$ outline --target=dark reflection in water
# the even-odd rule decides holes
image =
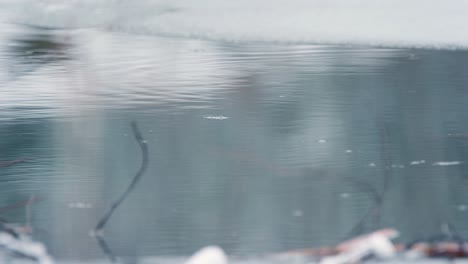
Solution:
[[[141,182],[109,222],[104,235],[111,248],[120,256],[184,255],[208,244],[220,245],[232,254],[253,254],[329,244],[344,238],[376,202],[375,193],[382,198],[382,206],[362,223],[360,231],[386,226],[398,227],[406,240],[437,232],[442,222],[452,223],[462,235],[468,236],[468,205],[466,164],[468,160],[467,83],[468,52],[464,51],[418,50],[324,46],[284,46],[272,44],[234,44],[128,35],[91,30],[61,31],[42,31],[2,25],[0,29],[0,160],[28,159],[23,163],[0,169],[0,207],[37,195],[44,199],[34,205],[32,222],[36,237],[48,245],[54,256],[65,259],[84,259],[102,257],[102,253],[89,233],[110,203],[124,190],[140,163],[140,152],[131,135],[130,122],[136,119],[150,148],[149,168]],[[24,210],[10,210],[0,213],[12,222],[26,222]]]
[[[46,64],[60,62],[58,61],[69,59],[69,55],[66,51],[72,47],[70,47],[69,38],[66,34],[61,35],[59,34],[55,34],[54,31],[34,31],[27,34],[18,35],[16,39],[11,39],[11,45],[8,45],[9,49],[7,49],[7,58],[10,57],[5,63],[9,65],[10,70],[13,75],[22,75],[27,74]]]

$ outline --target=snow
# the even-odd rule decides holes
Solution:
[[[141,34],[150,34],[240,42],[249,41],[292,43],[354,44],[406,47],[454,48],[468,48],[468,40],[466,11],[468,7],[468,1],[456,0],[448,2],[431,0],[415,0],[411,1],[397,0],[384,0],[380,1],[364,0],[279,0],[275,1],[261,0],[240,0],[236,1],[202,0],[195,1],[171,0],[114,1],[110,0],[90,1],[19,0],[0,3],[0,21],[12,21],[16,23],[29,24],[53,27],[92,27]]]

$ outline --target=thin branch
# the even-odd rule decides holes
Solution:
[[[366,212],[361,218],[351,229],[347,234],[346,237],[347,239],[350,238],[363,234],[365,232],[365,228],[368,220],[372,215],[375,219],[376,218],[380,208],[380,204],[374,204],[373,206],[369,208]]]
[[[379,204],[383,201],[382,196],[376,188],[369,183],[361,180],[355,179],[349,178],[351,179],[347,179],[349,182],[357,188],[359,189],[369,196],[369,198],[373,200],[375,204]]]
[[[32,206],[35,200],[36,200],[36,196],[34,195],[30,195],[30,197],[28,201],[25,205],[25,228],[28,229],[31,234],[33,232],[32,221]]]
[[[348,233],[348,236],[358,235],[363,232],[367,222],[372,215],[374,222],[372,223],[374,227],[380,225],[383,205],[385,199],[388,192],[390,179],[392,174],[391,168],[392,162],[392,157],[390,148],[390,141],[387,126],[384,124],[378,127],[380,132],[381,140],[382,140],[380,146],[381,158],[383,166],[383,181],[382,186],[380,192],[375,189],[373,185],[357,180],[350,179],[352,184],[363,190],[368,194],[370,198],[374,200],[374,205],[370,207],[360,220],[354,225]]]
[[[148,165],[148,151],[147,142],[143,138],[139,129],[135,121],[131,123],[134,136],[136,140],[140,147],[142,154],[142,162],[140,167],[130,184],[125,191],[111,206],[105,215],[101,219],[96,226],[94,230],[97,235],[104,227],[114,212],[118,207],[125,199],[134,188],[138,181],[139,181],[146,170]]]
[[[7,167],[20,163],[27,161],[27,159],[15,159],[17,160],[4,161],[0,161],[0,167]]]
[[[113,252],[108,245],[106,241],[102,236],[98,235],[97,234],[96,238],[100,247],[104,253],[109,259],[112,263],[116,263],[117,262],[117,258],[115,254]]]
[[[381,195],[382,203],[388,191],[389,187],[390,180],[392,176],[392,170],[391,168],[393,161],[392,155],[390,147],[391,144],[390,139],[388,128],[388,127],[385,123],[381,125],[380,130],[380,134],[382,139],[381,146],[381,156],[383,167],[383,182],[382,186]]]

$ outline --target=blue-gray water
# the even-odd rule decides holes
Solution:
[[[150,148],[149,169],[134,191],[116,212],[104,232],[110,247],[120,256],[188,255],[201,247],[212,244],[221,245],[229,254],[248,255],[333,244],[348,236],[350,231],[376,202],[371,193],[383,193],[384,200],[378,215],[372,215],[366,219],[363,231],[390,226],[400,230],[403,242],[439,232],[441,223],[451,223],[461,235],[468,236],[468,177],[466,166],[468,155],[468,53],[464,50],[435,50],[256,43],[234,43],[128,34],[94,29],[55,30],[0,24],[0,161],[26,158],[26,162],[0,169],[0,207],[35,196],[42,198],[31,208],[35,239],[45,242],[54,257],[65,260],[99,259],[103,254],[89,232],[117,196],[122,193],[138,168],[141,158],[130,128],[131,121],[137,121]],[[0,211],[8,221],[23,223],[27,218],[23,209]]]

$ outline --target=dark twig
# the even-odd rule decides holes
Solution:
[[[134,188],[143,175],[147,168],[148,162],[148,151],[147,142],[143,138],[140,131],[135,121],[131,123],[134,136],[136,140],[140,147],[142,154],[142,161],[139,169],[134,177],[132,181],[125,191],[111,206],[105,215],[101,219],[96,226],[94,230],[95,236],[100,247],[104,253],[110,260],[113,264],[117,262],[117,258],[115,254],[114,254],[105,240],[102,236],[101,231],[109,220],[113,213],[126,198]]]
[[[24,162],[28,159],[15,159],[17,160],[4,161],[0,161],[0,167],[7,167],[20,163]]]
[[[100,247],[104,253],[109,259],[112,263],[116,263],[117,262],[117,258],[115,254],[112,251],[103,237],[97,234],[96,239]]]
[[[374,205],[370,207],[364,215],[351,229],[348,233],[347,237],[352,237],[360,234],[364,232],[366,224],[371,216],[373,221],[372,223],[374,228],[380,224],[382,212],[383,203],[387,194],[389,188],[389,184],[392,172],[391,170],[392,161],[392,157],[390,147],[390,142],[389,135],[387,127],[383,124],[384,125],[379,126],[380,134],[382,142],[380,143],[381,149],[381,156],[383,173],[382,186],[380,191],[370,184],[361,181],[355,180],[350,181],[359,188],[365,191],[374,202]]]
[[[388,128],[384,123],[380,128],[382,140],[381,145],[381,156],[383,167],[383,183],[381,191],[381,203],[383,203],[383,199],[384,200],[389,188],[390,182],[390,180],[392,176],[392,166],[393,160],[391,150],[392,152],[390,144],[391,145],[389,133]]]
[[[130,184],[122,195],[112,204],[110,208],[107,212],[97,224],[94,230],[97,235],[104,227],[114,212],[118,207],[125,199],[133,189],[144,173],[146,171],[148,163],[148,151],[147,142],[143,138],[137,126],[136,122],[132,122],[131,126],[136,140],[139,145],[141,149],[142,155],[142,162],[140,167]]]
[[[347,233],[346,238],[351,238],[361,234],[365,233],[367,220],[371,217],[375,218],[380,206],[380,204],[374,204],[374,206],[370,207],[357,223],[355,224],[351,230]]]
[[[368,220],[372,217],[373,219],[377,219],[378,212],[383,202],[382,194],[373,186],[366,182],[355,179],[350,179],[350,182],[358,188],[365,192],[374,203],[351,229],[347,234],[345,238],[350,238],[363,233],[366,231],[366,224]]]
[[[367,182],[361,180],[355,179],[349,179],[350,183],[363,192],[368,195],[370,199],[374,201],[375,204],[379,204],[383,201],[382,195],[373,185]]]

